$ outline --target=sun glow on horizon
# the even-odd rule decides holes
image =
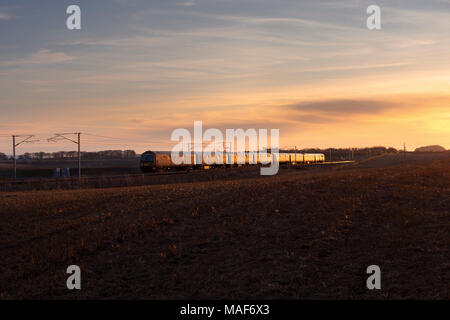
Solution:
[[[116,142],[101,141],[84,147],[102,149],[112,147],[133,148],[140,152],[154,141],[160,146],[169,141],[171,132],[177,128],[191,128],[194,120],[202,120],[205,126],[221,128],[278,128],[284,144],[314,147],[365,146],[375,145],[400,146],[405,140],[412,147],[435,144],[450,148],[449,110],[450,104],[450,41],[448,35],[450,21],[442,9],[448,5],[431,1],[406,8],[404,4],[394,1],[381,6],[384,22],[380,31],[367,30],[365,23],[367,3],[363,1],[349,1],[344,4],[328,1],[281,2],[276,5],[271,1],[259,0],[256,12],[253,1],[229,1],[221,5],[214,1],[188,6],[180,6],[168,1],[136,4],[130,7],[119,2],[100,8],[88,1],[80,1],[80,6],[97,24],[87,23],[76,33],[60,27],[58,6],[30,4],[17,8],[11,0],[6,0],[0,11],[10,18],[1,20],[0,71],[1,118],[0,134],[81,131],[116,137]],[[0,151],[8,153],[10,145],[9,137],[0,137]],[[50,145],[31,146],[25,145],[22,150],[50,149],[59,147]],[[28,21],[39,14],[48,18],[32,25]],[[110,16],[120,17],[113,25]]]

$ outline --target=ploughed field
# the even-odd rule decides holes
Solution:
[[[101,189],[34,191],[0,194],[0,298],[71,298],[223,299],[256,298],[313,299],[398,299],[415,298],[450,299],[450,163],[447,159],[420,163],[370,168],[353,167],[323,171],[293,171],[273,177],[240,178],[202,182]],[[66,287],[66,268],[74,263],[82,269],[82,289],[70,291]],[[381,290],[369,291],[366,287],[366,268],[373,264],[381,266]]]

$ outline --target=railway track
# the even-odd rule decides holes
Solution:
[[[86,181],[90,181],[102,179],[122,179],[127,178],[146,177],[159,176],[170,175],[185,174],[195,172],[204,172],[208,170],[199,169],[194,171],[182,171],[166,172],[144,173],[129,174],[113,175],[91,176],[82,176],[81,178],[75,177],[63,177],[41,178],[23,178],[3,180],[0,181],[0,185],[3,184],[11,184],[32,183],[41,182],[64,181],[77,181],[81,180]]]
[[[115,187],[125,185],[140,185],[154,182],[158,177],[190,175],[194,177],[202,173],[213,172],[217,169],[210,168],[206,169],[197,168],[193,170],[171,171],[144,173],[96,176],[68,177],[34,178],[24,178],[4,180],[0,181],[0,191],[13,191],[30,190],[67,188],[94,187]],[[310,164],[305,164],[299,165],[305,167],[330,165],[349,164],[354,163],[354,161],[340,161],[336,162],[330,162]],[[246,166],[236,166],[231,168],[223,169],[228,171],[240,168],[241,170]]]

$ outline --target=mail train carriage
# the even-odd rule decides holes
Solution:
[[[146,151],[141,155],[140,162],[140,167],[143,172],[150,172],[160,170],[178,169],[182,170],[205,167],[215,167],[237,165],[254,165],[269,164],[273,158],[272,154],[263,155],[256,153],[247,152],[244,154],[222,153],[223,158],[222,162],[217,154],[206,157],[200,153],[191,153],[181,158],[181,164],[175,164],[172,160],[170,152],[158,152]],[[280,153],[274,156],[280,164],[308,164],[321,163],[325,162],[325,155],[317,153]]]

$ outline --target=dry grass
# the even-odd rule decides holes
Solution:
[[[436,161],[428,163],[382,168],[352,169],[317,172],[290,171],[284,176],[148,186],[81,190],[21,192],[0,194],[0,298],[149,298],[153,299],[204,298],[311,298],[338,299],[342,298],[375,299],[415,298],[448,299],[450,278],[450,166],[449,161]],[[365,290],[366,266],[377,263],[382,269],[382,291]],[[75,292],[65,289],[66,269],[72,263],[82,267],[82,290]]]
[[[259,177],[259,168],[255,167],[235,167],[231,169],[227,168],[218,168],[211,170],[195,170],[191,172],[183,171],[166,171],[154,173],[150,173],[126,174],[126,171],[115,175],[101,175],[87,176],[83,175],[80,180],[76,177],[68,178],[44,178],[18,179],[17,181],[9,180],[0,181],[0,192],[26,191],[47,190],[82,189],[95,188],[102,188],[125,187],[148,185],[208,181],[223,179],[231,179],[249,177]]]

